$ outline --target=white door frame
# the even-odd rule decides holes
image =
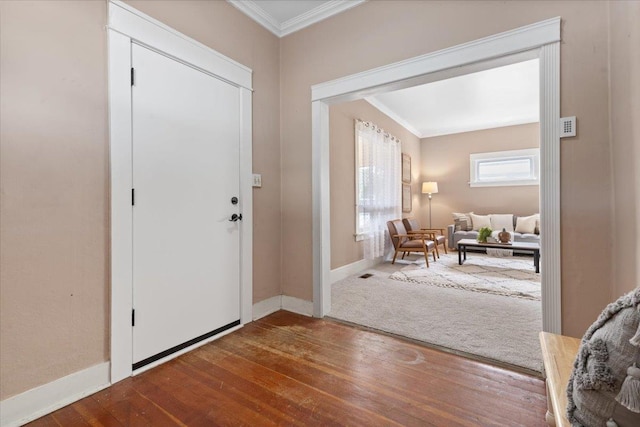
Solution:
[[[539,59],[540,69],[540,138],[541,160],[540,206],[541,214],[541,263],[543,331],[561,333],[560,186],[560,147],[559,143],[560,85],[560,16],[512,30],[428,54],[312,86],[312,109],[313,267],[313,287],[314,317],[324,317],[331,309],[330,262],[331,258],[330,231],[330,211],[329,104],[358,99],[375,94],[413,86],[432,80],[435,73],[505,57],[522,54]]]
[[[131,320],[133,287],[132,274],[132,209],[131,204],[132,170],[131,46],[133,41],[189,65],[239,88],[240,106],[240,210],[243,216],[240,239],[240,311],[242,324],[252,321],[252,214],[253,208],[251,179],[252,173],[252,71],[246,67],[119,1],[112,0],[108,4],[108,54],[110,153],[111,191],[111,357],[111,384],[132,375],[132,331]],[[220,335],[187,348],[147,367],[181,354],[220,336]]]

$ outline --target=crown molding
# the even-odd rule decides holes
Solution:
[[[232,5],[274,34],[279,37],[283,37],[297,31],[342,12],[364,3],[366,0],[332,0],[289,20],[281,23],[259,6],[259,3],[254,0],[226,0]]]
[[[482,130],[535,123],[539,123],[539,117],[519,117],[507,120],[503,120],[500,118],[490,121],[462,126],[433,129],[425,131],[420,131],[380,101],[373,97],[368,95],[364,100],[399,124],[414,135],[420,139],[449,135]]]
[[[332,0],[305,13],[286,21],[281,24],[280,29],[281,33],[280,38],[309,26],[335,15],[343,12],[364,3],[367,0]]]
[[[235,7],[274,34],[279,37],[281,32],[280,25],[276,19],[266,12],[252,0],[228,0],[226,1]]]
[[[480,124],[475,124],[466,126],[450,127],[427,131],[421,134],[420,138],[428,138],[462,133],[493,129],[512,126],[539,123],[539,118],[532,118],[521,117],[508,120],[502,120],[498,119],[484,122]]]

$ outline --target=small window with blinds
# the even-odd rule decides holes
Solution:
[[[496,152],[480,153],[470,154],[470,187],[502,186],[539,185],[539,148],[534,149],[514,150]]]

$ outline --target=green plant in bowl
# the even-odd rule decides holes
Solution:
[[[486,243],[487,241],[487,237],[489,237],[492,233],[492,229],[488,227],[483,227],[479,229],[477,240],[477,241],[481,243]]]

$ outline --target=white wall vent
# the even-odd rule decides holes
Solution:
[[[573,117],[560,118],[560,138],[569,137],[576,137],[576,116],[571,116]]]

